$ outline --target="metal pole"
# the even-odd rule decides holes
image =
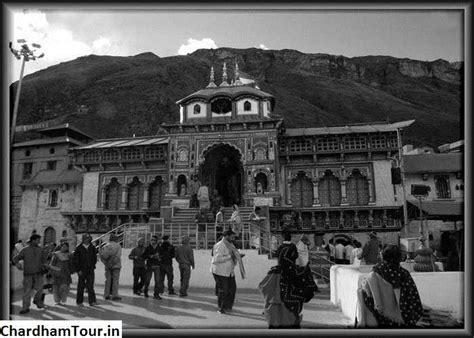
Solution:
[[[22,64],[21,68],[20,77],[18,85],[16,92],[16,96],[14,106],[12,121],[11,134],[11,141],[10,146],[14,145],[13,144],[14,135],[16,126],[16,121],[20,94],[24,70],[26,60],[26,56],[23,56]]]
[[[402,194],[403,206],[404,222],[405,232],[407,232],[408,221],[407,202],[406,198],[405,179],[405,171],[404,166],[403,153],[401,135],[401,129],[397,129],[398,152],[399,156],[400,173],[401,179]]]

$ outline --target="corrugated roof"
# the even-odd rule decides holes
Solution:
[[[84,136],[90,139],[95,139],[76,127],[69,123],[64,123],[55,126],[44,128],[39,130],[40,133],[42,133],[60,130],[63,129],[68,129]]]
[[[464,203],[457,201],[423,201],[421,205],[421,209],[430,216],[459,216],[463,215],[463,211]],[[420,205],[417,201],[409,201],[412,205],[419,209]]]
[[[74,149],[82,150],[87,149],[108,148],[115,147],[136,146],[158,144],[164,144],[168,143],[169,139],[168,137],[154,137],[150,138],[149,137],[145,138],[134,138],[120,139],[100,140],[96,141],[98,142],[91,143],[81,147],[77,147]]]
[[[196,98],[201,98],[207,100],[217,96],[227,96],[233,99],[239,96],[244,95],[252,95],[257,96],[263,98],[268,98],[272,100],[272,106],[274,103],[274,97],[270,94],[262,91],[253,87],[244,85],[240,86],[230,86],[219,87],[221,86],[213,87],[209,87],[198,91],[189,95],[181,100],[177,101],[177,104],[180,104],[191,99]]]
[[[37,139],[13,144],[13,147],[20,147],[33,146],[50,144],[65,143],[72,143],[78,145],[83,145],[84,143],[77,140],[71,137],[61,136],[57,137],[54,137],[42,139]]]
[[[404,155],[404,168],[406,173],[413,173],[446,172],[457,172],[463,170],[463,153],[442,153],[440,154],[424,154],[408,155]]]
[[[394,131],[401,128],[405,128],[411,125],[415,120],[409,120],[396,123],[379,123],[360,125],[351,125],[345,126],[327,127],[305,128],[287,128],[285,133],[289,136],[316,135],[341,134],[366,133],[372,133]]]
[[[33,178],[26,182],[24,182],[20,185],[26,186],[35,185],[68,184],[79,183],[82,181],[82,173],[76,170],[66,170],[62,171],[48,170],[44,170],[38,172]]]

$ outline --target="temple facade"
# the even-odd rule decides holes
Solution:
[[[378,123],[337,127],[286,128],[283,118],[274,114],[276,101],[274,96],[261,90],[254,81],[241,78],[236,64],[230,77],[224,63],[221,82],[216,84],[212,68],[208,86],[178,101],[179,122],[161,125],[157,134],[153,136],[100,140],[70,149],[71,163],[82,175],[79,207],[62,212],[65,224],[77,233],[87,231],[101,234],[125,222],[146,222],[152,217],[160,217],[170,221],[170,209],[189,209],[191,181],[196,177],[207,190],[210,199],[219,194],[225,207],[235,204],[245,208],[261,205],[269,218],[269,230],[277,232],[290,224],[297,230],[311,232],[318,236],[330,233],[363,233],[373,231],[397,233],[403,227],[401,183],[393,180],[391,172],[401,147],[401,131],[414,122]]]

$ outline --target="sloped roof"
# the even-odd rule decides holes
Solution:
[[[238,86],[233,85],[225,86],[208,87],[191,94],[175,103],[180,104],[190,100],[199,98],[207,101],[215,97],[222,96],[226,96],[232,99],[239,98],[237,97],[247,95],[256,96],[262,98],[266,98],[271,100],[272,107],[274,104],[274,96],[255,88],[251,86],[242,85]]]
[[[37,139],[18,143],[14,143],[13,146],[14,148],[19,147],[33,146],[42,145],[52,144],[65,143],[71,143],[77,145],[83,145],[84,143],[77,140],[71,137],[64,136],[61,136],[57,137],[53,137],[41,139]]]
[[[441,172],[457,172],[463,170],[463,153],[441,153],[439,154],[424,154],[408,155],[404,155],[404,168],[406,173],[418,173]]]
[[[375,133],[382,132],[395,131],[401,128],[405,128],[411,125],[415,120],[411,120],[394,123],[378,123],[359,125],[353,125],[330,127],[301,128],[287,128],[285,133],[289,136],[301,136],[306,135],[310,136],[315,135],[346,134],[361,133]]]
[[[102,148],[122,147],[133,146],[151,145],[162,144],[166,144],[170,141],[168,137],[140,137],[138,138],[123,138],[117,139],[97,140],[97,141],[80,147],[76,147],[75,150],[93,149]]]
[[[54,126],[41,129],[37,132],[48,135],[54,135],[58,133],[59,132],[67,131],[70,133],[72,132],[77,137],[84,137],[93,140],[94,138],[84,132],[76,127],[69,123],[64,123],[62,124],[56,125]]]
[[[440,216],[438,217],[445,216],[449,217],[456,216],[461,216],[465,213],[463,211],[464,203],[459,201],[424,201],[421,203],[421,209],[429,216],[435,216],[433,217]],[[412,205],[419,209],[420,205],[417,201],[407,201]]]
[[[28,181],[20,184],[24,186],[39,185],[65,184],[81,183],[82,179],[82,173],[76,170],[65,170],[61,171],[51,170],[44,170],[40,171]]]

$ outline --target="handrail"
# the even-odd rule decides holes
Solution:
[[[317,259],[318,260],[318,264],[310,264],[311,269],[312,273],[316,275],[320,278],[327,281],[328,283],[330,280],[329,274],[330,270],[331,269],[324,266],[322,264],[326,264],[330,266],[334,265],[335,263],[318,254],[314,251],[310,251],[310,263],[312,259],[313,260]],[[318,265],[318,267],[314,268],[313,267],[314,265]],[[327,273],[326,276],[323,272],[323,271]],[[318,270],[319,267],[319,272]]]

